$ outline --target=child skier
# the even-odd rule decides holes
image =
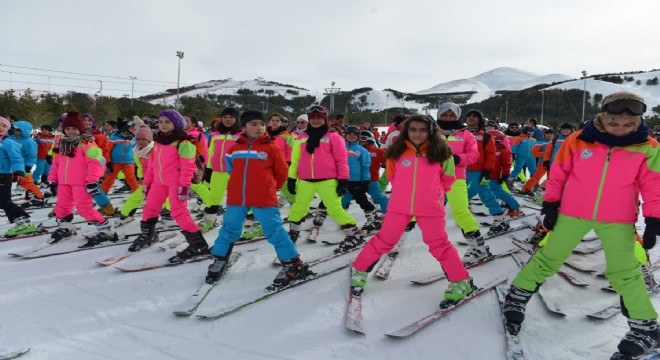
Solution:
[[[37,143],[30,137],[33,127],[28,121],[20,120],[12,123],[13,134],[12,139],[20,145],[21,151],[25,165],[25,176],[17,178],[17,182],[26,190],[26,199],[29,199],[29,194],[30,192],[34,194],[38,200],[25,203],[25,205],[31,204],[41,206],[44,202],[44,197],[40,190],[35,184],[33,177],[31,175],[32,169],[37,159]]]
[[[368,193],[370,195],[372,200],[380,206],[380,212],[384,214],[386,213],[388,204],[388,197],[383,194],[379,187],[380,169],[385,165],[384,150],[376,147],[376,140],[370,131],[362,130],[360,133],[360,139],[359,144],[365,148],[369,152],[371,159],[371,164],[369,168],[371,181],[370,182]],[[353,198],[351,194],[347,193],[342,198],[342,206],[346,209]]]
[[[643,237],[644,248],[649,249],[653,247],[660,232],[660,190],[657,185],[660,181],[660,144],[649,136],[648,128],[642,119],[646,106],[642,97],[630,92],[619,92],[606,96],[602,101],[601,112],[581,130],[569,136],[562,145],[551,168],[551,176],[547,183],[542,212],[544,227],[550,231],[547,244],[538,251],[514,279],[506,299],[504,310],[508,332],[518,334],[523,321],[526,304],[546,278],[555,274],[589,230],[593,229],[601,240],[607,264],[606,275],[612,286],[621,296],[622,311],[631,329],[618,344],[618,351],[610,359],[637,359],[648,353],[660,344],[660,333],[657,322],[657,314],[647,292],[639,263],[635,256],[635,224],[638,218],[638,201],[640,194],[644,200],[642,207],[646,225]]]
[[[86,236],[89,245],[94,245],[106,241],[117,241],[117,235],[114,229],[114,222],[104,219],[106,218],[93,208],[92,197],[98,193],[98,182],[105,172],[101,149],[96,145],[92,136],[86,133],[82,116],[77,112],[71,111],[66,114],[62,122],[63,136],[54,150],[58,155],[53,160],[49,181],[57,184],[57,202],[54,209],[59,225],[51,237],[53,243],[76,234],[76,226],[72,223],[74,205],[79,214],[86,220],[96,225],[96,231]]]
[[[215,226],[216,222],[217,214],[222,213],[221,205],[223,201],[229,178],[225,157],[226,153],[230,150],[238,139],[240,133],[239,112],[233,108],[226,108],[220,113],[220,122],[214,122],[214,128],[218,133],[211,138],[209,145],[209,160],[206,165],[205,172],[205,181],[210,184],[209,206],[204,209],[204,217],[199,226],[205,231]]]
[[[118,130],[109,137],[109,141],[110,161],[107,165],[108,172],[104,180],[101,185],[101,189],[106,195],[114,183],[120,171],[124,174],[126,182],[134,193],[140,185],[136,180],[135,169],[135,161],[133,151],[135,144],[134,134],[129,129],[133,126],[133,122],[126,122],[120,119]]]
[[[503,185],[508,178],[510,173],[512,162],[512,157],[510,149],[505,145],[505,135],[501,132],[497,130],[490,130],[489,133],[495,142],[496,148],[496,159],[495,170],[490,174],[489,187],[494,195],[499,199],[505,202],[509,209],[506,215],[510,218],[522,217],[524,215],[520,209],[520,205],[510,193],[504,190]]]
[[[16,224],[4,234],[5,237],[12,237],[36,231],[36,226],[30,223],[30,217],[27,212],[15,204],[11,199],[11,193],[12,183],[21,177],[25,177],[25,164],[21,152],[20,145],[13,140],[7,134],[11,127],[11,123],[3,117],[0,117],[0,208],[3,209],[10,223]]]
[[[290,193],[296,195],[295,201],[290,210],[289,219],[290,223],[289,234],[294,243],[299,235],[301,222],[308,212],[310,203],[317,191],[327,209],[327,214],[338,222],[345,234],[345,238],[334,252],[345,252],[361,245],[364,241],[356,224],[355,219],[342,208],[340,197],[347,193],[349,173],[346,146],[342,137],[335,132],[329,131],[327,110],[322,106],[318,105],[312,105],[307,110],[309,125],[305,131],[309,136],[295,143],[292,155],[292,161],[288,174],[287,185]]]
[[[399,240],[411,218],[415,216],[422,231],[424,241],[429,247],[429,251],[440,263],[451,283],[445,293],[441,308],[456,303],[476,290],[472,281],[455,248],[449,240],[445,228],[444,194],[449,191],[455,179],[453,160],[451,149],[444,140],[437,136],[437,126],[433,120],[424,116],[414,116],[404,122],[399,138],[386,151],[386,169],[390,182],[393,183],[388,212],[380,232],[368,242],[352,264],[355,270],[351,280],[352,292],[356,295],[361,294],[365,286],[368,273],[383,254],[392,250]]]
[[[240,122],[244,132],[233,147],[227,154],[227,170],[232,173],[228,183],[227,208],[222,226],[211,252],[216,257],[207,272],[207,282],[212,283],[218,280],[225,269],[235,241],[239,239],[246,214],[251,210],[262,225],[267,239],[273,245],[283,267],[272,283],[277,288],[312,274],[308,269],[308,265],[302,262],[296,248],[284,228],[278,208],[277,191],[286,181],[288,169],[283,153],[267,133],[264,113],[256,111],[246,111],[241,116]]]
[[[189,246],[168,260],[172,263],[182,262],[188,259],[208,254],[210,249],[198,226],[191,217],[187,207],[191,182],[196,169],[195,163],[196,151],[195,147],[191,142],[192,138],[184,131],[185,120],[182,115],[174,109],[162,110],[158,115],[158,132],[154,137],[153,155],[149,161],[142,185],[142,189],[146,199],[141,222],[141,234],[137,237],[132,246],[136,251],[152,244],[157,241],[156,224],[165,200],[169,197],[172,217],[180,227]]]
[[[41,130],[39,134],[38,133],[35,140],[37,143],[37,158],[36,167],[33,173],[33,178],[35,183],[48,184],[47,180],[52,162],[52,157],[48,153],[52,146],[54,137],[52,133],[53,129],[51,125],[46,124],[41,126]]]

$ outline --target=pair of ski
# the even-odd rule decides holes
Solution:
[[[433,311],[429,314],[397,330],[384,334],[390,337],[397,338],[402,338],[407,337],[415,333],[433,323],[442,317],[472,300],[492,289],[497,285],[506,282],[507,278],[503,276],[499,276],[480,287],[467,297],[445,308],[441,308]],[[345,327],[350,330],[362,334],[366,334],[363,326],[362,305],[362,299],[364,292],[359,295],[355,295],[352,290],[352,286],[349,286],[349,296],[347,313],[345,321]],[[351,277],[355,270],[351,268]]]
[[[118,240],[114,241],[108,241],[93,245],[88,246],[88,240],[82,235],[74,235],[53,243],[51,239],[43,243],[22,251],[10,252],[9,255],[20,257],[24,259],[31,259],[66,254],[76,252],[121,245],[132,243],[132,238],[140,235],[142,233],[118,234]],[[166,228],[159,230],[161,232],[178,230],[178,226],[175,228]]]
[[[503,235],[521,230],[527,229],[531,229],[530,228],[529,224],[522,223],[524,224],[522,225],[511,227],[504,231],[491,235],[487,235],[483,237],[483,240],[488,240]],[[457,240],[457,243],[461,245],[468,245],[464,238],[459,240]]]
[[[586,287],[590,284],[562,270],[560,270],[557,274],[566,280],[571,284],[578,287]],[[535,251],[531,249],[530,244],[520,240],[512,235],[511,238],[513,239],[512,243],[522,250],[526,252],[531,256],[533,256]],[[567,261],[565,264],[571,267],[584,272],[591,272],[593,271],[582,267],[578,268],[572,265]]]
[[[284,287],[278,287],[273,290],[264,290],[264,292],[252,298],[234,305],[206,313],[195,316],[201,319],[217,319],[254,303],[259,302],[279,293],[302,284],[331,274],[348,266],[348,264],[343,264],[326,270],[317,272],[313,275],[306,278],[295,281]],[[229,265],[219,280],[211,284],[204,283],[197,289],[193,293],[188,299],[174,310],[173,313],[178,316],[191,316],[208,295],[230,269]],[[308,262],[309,267],[313,269],[314,266],[324,263],[357,250],[362,247],[357,247],[344,252],[336,254],[335,253]],[[230,263],[232,262],[230,257]]]

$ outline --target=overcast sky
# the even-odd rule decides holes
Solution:
[[[103,80],[103,94],[120,96],[131,92],[130,76],[135,76],[135,97],[177,86],[177,50],[185,53],[181,66],[181,85],[232,77],[238,80],[261,78],[311,89],[329,88],[332,81],[344,91],[366,86],[378,89],[391,88],[407,92],[417,92],[443,82],[474,76],[497,67],[507,66],[540,74],[559,73],[579,77],[582,69],[591,74],[660,68],[659,25],[653,17],[660,13],[660,1],[554,0],[550,1],[508,0],[443,1],[439,0],[290,0],[179,0],[112,0],[100,1],[66,0],[0,0],[3,29],[0,38],[0,90],[12,87],[48,90],[49,74],[52,91],[66,91],[59,84],[71,85],[70,90],[93,93],[101,90],[99,80]],[[33,70],[42,69],[118,77],[126,80]],[[141,80],[155,80],[169,83],[146,83]]]

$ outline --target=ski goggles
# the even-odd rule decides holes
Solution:
[[[326,110],[323,106],[319,105],[312,105],[307,108],[307,113],[309,114],[316,113],[327,114],[326,111]]]
[[[618,115],[625,113],[632,115],[637,116],[643,115],[646,110],[647,106],[643,103],[637,100],[631,99],[621,99],[613,101],[602,106],[601,111],[606,112],[609,114]]]
[[[352,133],[358,135],[359,138],[360,134],[360,130],[358,127],[350,126],[345,130],[345,134],[347,135]]]

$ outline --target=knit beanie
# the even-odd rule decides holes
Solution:
[[[90,113],[83,113],[82,116],[83,120],[85,118],[89,118],[92,122],[92,129],[95,129],[96,127],[96,120],[94,116]]]
[[[45,124],[41,126],[41,129],[44,129],[50,132],[54,131],[52,126],[48,124]]]
[[[175,128],[175,129],[180,130],[184,129],[185,123],[185,121],[182,115],[177,111],[173,109],[168,109],[162,111],[158,113],[157,117],[159,118],[162,116],[166,117],[174,124]]]
[[[245,111],[240,117],[240,121],[241,127],[245,127],[247,123],[253,120],[260,120],[265,122],[266,121],[265,116],[262,112],[258,111]]]
[[[303,121],[308,122],[308,118],[307,114],[303,114],[297,117],[296,121]]]
[[[239,120],[240,118],[239,112],[234,108],[229,107],[227,108],[226,108],[221,112],[219,117],[221,118],[225,115],[229,115],[234,117],[235,119]]]
[[[63,130],[68,127],[74,127],[78,128],[81,134],[85,133],[85,128],[83,123],[83,119],[80,113],[76,111],[68,111],[62,121],[62,125],[61,126]]]
[[[153,141],[153,134],[151,129],[149,126],[142,124],[144,125],[140,126],[136,132],[135,137],[137,139],[145,139],[149,141]]]
[[[461,110],[460,106],[456,104],[451,102],[447,102],[440,105],[438,109],[437,116],[436,118],[439,120],[441,115],[450,110],[456,115],[457,119],[460,119],[461,115]]]
[[[136,116],[134,116],[133,119],[133,121],[135,128],[139,128],[146,123],[140,118]]]
[[[11,128],[11,124],[10,121],[5,118],[0,116],[0,123],[4,124],[9,128]]]

